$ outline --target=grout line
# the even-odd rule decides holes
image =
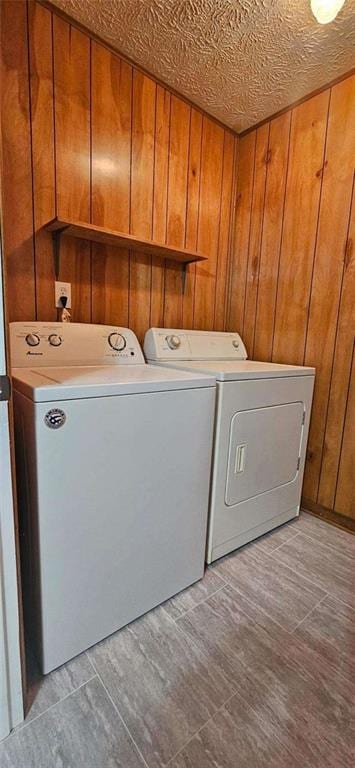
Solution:
[[[290,630],[284,626],[276,619],[272,616],[263,608],[252,600],[248,595],[248,597],[240,590],[231,583],[228,583],[228,586],[245,600],[258,611],[259,611],[268,619],[283,631],[285,632],[292,633],[292,630]],[[263,627],[259,624],[257,620],[251,617],[245,612],[243,608],[239,609],[247,616],[248,620],[269,634],[267,629]],[[322,596],[326,598],[326,595]]]
[[[306,647],[309,648],[308,644],[301,638],[294,634],[295,630],[320,603],[328,597],[332,597],[326,592],[322,597],[294,629],[289,629],[283,626],[259,606],[253,602],[250,598],[241,593],[231,584],[227,584],[231,589],[242,596],[244,600],[252,606],[274,625],[284,632],[293,637],[297,642],[305,644]],[[233,695],[238,695],[245,704],[253,713],[256,717],[262,730],[262,723],[259,717],[258,711],[244,697],[240,692],[236,689],[234,694],[230,696],[204,725],[207,725],[215,716],[219,712],[224,708],[233,697]],[[269,628],[258,621],[258,619],[251,616],[242,607],[241,610],[251,624],[255,626],[258,632],[263,631],[273,640],[273,636]],[[299,660],[297,662],[298,667],[314,681],[316,680],[305,666]],[[176,626],[183,631],[203,654],[207,656],[202,648],[201,649],[191,636],[184,632],[183,628],[176,622]],[[189,739],[188,743],[199,733],[204,726],[203,726]],[[176,757],[187,745],[186,743],[174,757]],[[246,669],[251,670],[250,664],[246,664]],[[167,767],[171,763],[173,758],[168,762]],[[221,666],[220,671],[225,674]],[[347,677],[342,675],[346,681]]]
[[[294,574],[303,579],[313,586],[323,591],[327,595],[332,598],[340,601],[344,605],[353,610],[354,610],[354,606],[344,600],[323,586],[298,571],[294,570],[293,568],[282,561],[278,561],[277,557],[274,557],[275,561],[278,562],[289,570]],[[328,547],[334,554],[335,550]],[[349,555],[349,559],[352,563],[352,559]],[[271,552],[269,556],[272,557],[273,553]],[[321,546],[320,542],[315,542]],[[299,536],[304,534],[296,534]]]
[[[313,612],[318,605],[328,598],[332,598],[336,601],[347,607],[351,607],[338,598],[334,598],[334,596],[327,592],[321,598],[313,607],[302,620],[298,623],[294,629],[289,629],[278,622],[275,618],[271,616],[261,607],[239,590],[232,583],[226,583],[237,595],[241,595],[243,599],[259,612],[267,619],[278,628],[289,635],[294,637],[296,641],[304,644],[309,649],[308,643],[303,639],[294,634],[299,625]],[[242,606],[240,609],[250,622],[255,625],[258,631],[262,630],[273,639],[273,636],[268,627],[260,623],[257,618],[248,615]],[[301,662],[297,662],[301,669],[309,675],[310,674],[306,667]],[[257,716],[258,714],[250,703],[246,702],[247,705]],[[234,693],[238,694],[241,699],[245,700],[241,693],[237,689]],[[346,681],[348,678],[341,672],[340,673]],[[313,651],[319,655],[318,651]],[[249,665],[246,665],[248,669],[250,669]],[[188,636],[193,640],[189,634]]]
[[[301,530],[297,535],[302,535],[309,539],[314,543],[321,546],[321,547],[325,547],[338,555],[342,557],[349,558],[352,562],[355,557],[355,549],[353,555],[347,552],[343,551],[337,546],[330,542],[322,541],[314,537],[312,533]],[[276,547],[274,551],[280,547]],[[289,543],[285,541],[284,544]]]
[[[292,634],[296,632],[296,631],[300,626],[313,612],[329,595],[327,593],[322,596],[322,597],[312,608],[312,609],[308,611],[306,615],[301,619],[291,632]]]
[[[273,557],[274,552],[282,548],[287,542],[285,542],[277,548],[277,550],[270,552],[269,557],[272,557],[274,560],[288,569],[293,573],[300,577],[306,581],[324,592],[330,596],[333,596],[333,593],[329,592],[326,588],[322,586],[314,580],[300,572],[295,570],[294,568],[280,560],[280,562],[276,556],[274,559]],[[320,546],[324,546],[328,549],[334,553],[336,551],[327,545],[323,545],[318,541],[312,539],[308,536],[305,537],[308,538],[315,543]],[[297,535],[291,538],[292,540],[299,536],[306,536],[302,533],[295,534]],[[342,602],[350,607],[353,607],[349,604],[342,600]],[[352,562],[351,556],[344,555],[349,558],[350,562]]]
[[[349,609],[354,613],[355,613],[355,609],[354,605],[351,605],[343,600],[343,599],[333,593],[327,592],[327,596],[336,602],[338,602],[343,606]]]
[[[179,626],[178,622],[173,619],[168,615],[168,619],[174,626],[183,636],[187,640],[192,643],[192,644],[202,657],[210,664],[211,660],[209,652],[200,646],[196,640],[188,633],[184,630],[182,626]],[[223,677],[227,684],[231,687],[232,685],[228,679],[226,673],[223,668],[220,664],[216,663],[215,667],[220,676]],[[230,698],[238,692],[236,687],[235,689],[233,683],[233,693],[221,704],[220,709],[224,706]],[[219,710],[216,710],[215,714]],[[214,715],[210,716],[213,717]]]
[[[189,608],[181,612],[181,614],[174,619],[173,618],[174,622],[177,622],[187,614],[194,610],[196,608],[204,603],[215,595],[220,591],[226,586],[226,582],[221,579],[221,581],[223,581],[222,585],[198,602]]]
[[[339,547],[330,542],[322,541],[318,538],[317,538],[310,532],[305,531],[304,529],[301,529],[289,539],[285,541],[273,550],[272,550],[267,554],[271,555],[278,550],[283,546],[289,543],[289,541],[299,535],[303,536],[319,547],[324,547],[329,550],[334,554],[336,554],[342,558],[349,559],[350,562],[349,565],[352,564],[355,558],[355,550],[354,555],[347,552],[341,550],[340,545]]]
[[[235,690],[222,705],[216,709],[216,710],[196,732],[190,736],[180,749],[171,757],[167,763],[165,763],[164,768],[168,768],[168,767],[176,758],[188,745],[214,718],[220,711],[224,709],[227,704],[231,701],[237,693]],[[247,706],[247,702],[245,702]]]
[[[26,722],[25,721],[14,729],[8,736],[14,735],[19,732],[31,725],[37,720],[54,708],[63,702],[90,682],[97,677],[96,671],[92,676],[79,686],[75,688],[67,694],[62,698],[55,702],[42,712]]]
[[[130,740],[133,744],[145,767],[149,768],[148,764],[145,759],[139,748],[124,719],[115,703],[112,698],[100,674],[91,658],[88,656],[91,665],[94,670],[108,697],[123,726],[128,735]]]
[[[285,544],[289,543],[295,536],[300,535],[297,533],[293,533],[289,538],[282,542],[276,547],[273,549],[268,551],[266,550],[262,550],[262,548],[260,548],[265,554],[270,555],[277,551],[279,549]]]

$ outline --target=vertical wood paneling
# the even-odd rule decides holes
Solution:
[[[186,228],[185,243],[186,247],[195,250],[197,249],[198,226],[199,213],[201,157],[202,129],[202,117],[201,113],[191,107],[190,139],[189,150],[187,205],[186,218]],[[196,264],[187,265],[185,280],[185,288],[183,296],[183,324],[184,328],[189,329],[193,327],[194,297],[195,291]]]
[[[92,131],[92,223],[129,233],[130,199],[131,124],[132,68],[100,44],[92,42],[91,103]]]
[[[72,283],[72,320],[131,324],[142,338],[147,327],[165,322],[192,327],[194,320],[199,327],[223,327],[225,312],[231,187],[233,134],[141,73],[118,56],[34,0],[29,0],[27,20],[25,0],[16,4],[2,2],[2,62],[3,72],[2,115],[4,124],[5,170],[9,179],[5,217],[5,251],[8,267],[11,318],[53,319],[58,315],[54,306],[55,267],[51,237],[42,226],[56,214],[103,225],[204,251],[210,261],[199,269],[197,282],[195,264],[187,267],[184,291],[181,268],[120,249],[110,249],[61,237],[59,278]],[[202,123],[204,127],[202,166]]]
[[[230,230],[234,161],[235,139],[230,133],[225,132],[224,139],[224,151],[223,168],[222,191],[220,214],[220,221],[218,247],[218,257],[216,273],[216,287],[215,306],[214,329],[222,331],[225,327],[227,303],[226,301],[229,260]]]
[[[156,85],[150,78],[135,70],[133,76],[133,104],[132,127],[132,158],[131,181],[131,216],[130,229],[131,233],[148,238],[152,237],[153,185],[154,155],[155,123],[155,109]]]
[[[82,221],[90,221],[90,41],[88,37],[58,17],[54,15],[54,57],[56,158],[57,194],[57,208],[58,216],[65,218],[75,217]]]
[[[43,225],[55,216],[56,201],[55,196],[55,167],[53,89],[52,17],[50,11],[38,4],[30,3],[28,9],[31,119],[34,221],[36,274],[37,278],[36,313],[37,318],[47,320],[56,319],[56,312],[54,300],[54,262],[52,254],[52,236],[43,229]]]
[[[249,356],[253,358],[256,310],[259,275],[261,242],[262,238],[264,209],[268,154],[269,124],[265,124],[256,130],[256,138],[253,191],[251,213],[251,220],[248,255],[244,312],[242,334]]]
[[[354,391],[352,361],[355,327],[354,202],[350,213],[355,174],[355,80],[352,76],[271,121],[266,173],[258,157],[259,128],[244,136],[239,143],[239,166],[237,174],[237,199],[234,248],[232,252],[229,329],[238,329],[244,314],[243,334],[250,355],[257,359],[316,366],[316,382],[303,494],[305,504],[319,505],[349,516],[354,515],[355,494],[353,487],[355,442],[354,433]],[[260,264],[256,294],[252,265],[257,256],[260,241]],[[254,308],[256,303],[255,332],[254,334]],[[265,183],[265,199],[261,192]],[[247,284],[245,289],[247,260]]]
[[[6,0],[0,4],[1,38],[1,117],[2,161],[2,193],[3,245],[6,269],[7,291],[7,307],[10,320],[31,319],[35,316],[35,280],[33,238],[33,220],[29,88],[26,2],[19,1],[14,9],[14,3]]]
[[[143,237],[152,238],[153,207],[154,150],[156,83],[140,72],[134,70],[133,77],[132,143],[131,188],[131,214],[130,229],[132,233]],[[144,334],[149,325],[150,315],[151,269],[151,258],[131,252],[130,274],[129,325],[143,341]]]
[[[314,250],[316,237],[322,174],[329,93],[324,92],[293,109],[289,161],[278,286],[274,338],[272,359],[277,362],[303,363],[307,325]]]
[[[350,375],[348,396],[346,405],[345,424],[342,443],[335,501],[334,507],[336,512],[355,519],[355,485],[354,481],[355,473],[355,344],[353,350],[352,366]]]
[[[119,253],[113,248],[93,244],[92,249],[92,322],[128,327],[129,301],[129,252],[123,249]]]
[[[190,121],[190,106],[175,96],[171,97],[170,141],[169,148],[169,170],[167,216],[167,244],[179,247],[184,247],[185,241],[187,190],[187,182],[189,147]]]
[[[167,241],[169,245],[184,247],[185,243],[188,169],[190,124],[190,107],[175,96],[171,96],[171,103],[169,158],[167,214]],[[182,268],[179,264],[166,261],[165,266],[165,292],[164,323],[165,327],[182,327]]]
[[[246,277],[248,258],[253,188],[256,138],[255,130],[239,140],[238,155],[238,166],[235,223],[232,252],[232,256],[229,311],[229,328],[238,332],[242,331],[244,314]]]
[[[53,15],[54,41],[55,148],[56,152],[57,214],[65,218],[73,217],[83,221],[90,221],[91,205],[90,174],[90,41],[88,37],[58,17]],[[61,242],[60,279],[72,283],[72,311],[77,321],[88,322],[91,318],[91,268],[90,245],[63,237]]]
[[[157,84],[156,98],[155,139],[154,170],[153,222],[153,239],[159,242],[165,243],[167,230],[167,198],[170,124],[170,109],[171,97],[169,92]],[[151,296],[151,303],[150,326],[155,327],[164,326],[164,280],[165,274],[163,262],[158,257],[152,257]]]
[[[344,270],[333,367],[325,433],[318,498],[318,503],[328,508],[333,508],[335,501],[337,478],[343,433],[346,416],[347,395],[352,367],[352,358],[355,333],[355,197],[354,186],[351,217],[347,242],[344,253]],[[352,488],[354,484],[353,479],[348,492],[349,497],[353,492]]]
[[[305,496],[312,499],[317,497],[328,398],[334,350],[337,321],[344,264],[344,256],[352,191],[355,156],[355,76],[336,85],[331,92],[324,174],[323,179],[319,221],[309,315],[305,360],[306,364],[315,366],[317,371],[317,385],[314,396],[304,487]]]
[[[200,206],[199,215],[198,238],[198,249],[208,256],[208,262],[196,265],[194,318],[194,328],[213,329],[215,304],[216,275],[221,201],[221,194],[223,159],[224,130],[204,115],[203,122],[201,165]]]
[[[291,113],[289,112],[271,121],[270,128],[264,214],[257,299],[255,326],[255,336],[253,356],[256,360],[267,361],[271,360],[279,263],[285,193]]]
[[[91,106],[92,218],[93,223],[113,229],[129,232],[130,216],[130,185],[132,68],[101,45],[93,42],[91,64]],[[124,326],[128,324],[129,262],[129,251],[122,249],[118,255],[116,249],[94,244],[92,248],[92,322],[113,323]]]

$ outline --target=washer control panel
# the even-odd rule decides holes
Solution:
[[[144,343],[144,351],[147,360],[169,361],[174,359],[183,361],[204,360],[242,360],[247,359],[247,352],[239,333],[227,332],[201,331],[174,329],[151,328],[146,332]]]
[[[35,322],[15,322],[10,324],[10,351],[12,367],[24,367],[82,365],[141,364],[145,362],[141,347],[135,335],[130,329],[112,326],[76,323],[47,323]]]

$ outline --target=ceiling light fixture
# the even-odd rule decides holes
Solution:
[[[346,0],[311,0],[311,8],[314,15],[317,20],[320,24],[326,24],[334,20],[342,7],[345,1]]]

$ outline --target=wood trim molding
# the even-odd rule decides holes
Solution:
[[[328,522],[336,527],[346,530],[351,533],[355,534],[355,520],[335,512],[332,510],[324,507],[308,499],[302,497],[301,506],[303,510],[312,514]]]

